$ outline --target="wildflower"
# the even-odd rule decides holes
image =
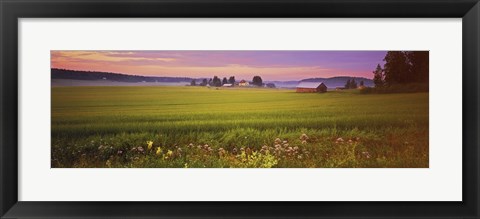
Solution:
[[[285,140],[281,143],[285,144],[289,143]]]
[[[338,143],[342,143],[344,141],[343,138],[339,137],[341,138],[337,138],[336,142]]]
[[[159,146],[158,148],[157,146],[156,155],[160,155],[162,152],[162,150]]]
[[[103,145],[100,145],[98,148],[98,150],[101,150],[103,147]]]
[[[186,164],[185,162],[184,167],[184,168],[188,168],[189,167],[187,162]]]
[[[137,149],[139,152],[143,152],[144,151],[143,147],[137,147]]]
[[[282,142],[280,138],[276,138],[275,141],[276,144],[280,144]]]
[[[164,157],[164,159],[168,159],[173,155],[173,151],[170,150],[169,149]]]
[[[305,140],[304,140],[300,143],[305,144],[308,142]]]
[[[349,141],[348,139],[348,143],[351,144],[354,142],[350,139]]]
[[[304,133],[300,136],[300,140],[305,141],[310,138]]]
[[[369,153],[370,152],[362,152],[363,155],[368,159],[371,157]]]
[[[124,152],[121,150],[120,150],[116,152],[118,153],[116,154],[120,155]]]
[[[247,146],[246,153],[248,155],[252,154],[252,152],[250,148],[248,147]]]
[[[233,154],[237,154],[237,148],[234,148],[232,151]]]
[[[153,141],[148,141],[146,142],[147,144],[148,151],[149,149],[150,151],[153,145]]]
[[[193,143],[190,143],[188,146],[188,148],[190,148],[194,146]]]
[[[269,153],[269,149],[267,145],[266,145],[262,146],[262,147],[260,151],[260,152],[267,153],[265,154]]]
[[[107,159],[106,164],[107,167],[111,167],[111,162],[112,161],[108,160]]]
[[[219,148],[218,151],[218,153],[220,157],[224,155],[225,154],[225,150],[223,148]]]

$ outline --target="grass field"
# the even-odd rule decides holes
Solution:
[[[428,93],[392,94],[360,94],[356,91],[333,91],[321,94],[315,93],[297,93],[293,90],[273,89],[251,89],[191,87],[52,87],[52,167],[235,167],[428,167],[429,150]]]

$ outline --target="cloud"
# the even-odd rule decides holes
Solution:
[[[176,58],[160,57],[150,57],[134,56],[138,53],[130,52],[106,52],[100,51],[102,52],[92,51],[93,52],[85,51],[51,51],[52,57],[52,62],[67,61],[80,61],[103,62],[118,62],[141,61],[167,62],[176,61]]]

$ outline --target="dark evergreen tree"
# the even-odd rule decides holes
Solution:
[[[361,83],[358,85],[363,86],[364,86],[364,81],[363,80],[359,82]]]
[[[348,79],[344,87],[346,89],[350,89],[351,83],[350,79]]]
[[[387,85],[400,84],[408,83],[411,79],[410,68],[405,52],[397,51],[389,51],[384,59],[385,63],[383,71],[384,71],[384,80]]]
[[[222,86],[224,84],[228,84],[228,81],[226,77],[224,77],[222,81]]]
[[[206,86],[208,83],[207,79],[203,79],[202,84],[201,82],[200,86]]]
[[[196,86],[196,82],[194,78],[191,82],[191,86]]]
[[[381,64],[377,64],[377,66],[375,70],[373,72],[374,76],[373,81],[375,85],[375,87],[382,87],[384,85],[383,76],[383,70],[380,65]]]
[[[413,51],[409,52],[405,52],[407,57],[410,69],[410,78],[411,76],[410,82],[423,83],[428,83],[429,81],[429,52],[427,51]]]
[[[356,84],[355,79],[352,79],[351,83],[350,81],[350,89],[356,89],[357,87],[357,82]]]

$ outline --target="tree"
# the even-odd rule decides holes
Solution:
[[[208,83],[207,79],[203,79],[200,85],[201,86],[206,86]]]
[[[364,86],[364,81],[362,81],[364,80],[360,81],[360,86]]]
[[[401,51],[388,51],[384,59],[385,63],[383,71],[384,71],[384,80],[387,85],[399,84],[403,84],[411,82],[412,76],[410,72],[410,67],[407,58],[406,53]]]
[[[410,52],[405,52],[409,65],[410,76],[411,78],[410,82],[424,83],[428,83],[429,79],[429,52],[427,51],[412,51]]]
[[[196,82],[194,78],[191,82],[191,86],[196,86]]]
[[[259,76],[254,76],[252,80],[252,84],[260,87],[264,84],[263,83],[262,78]]]
[[[351,83],[350,79],[348,79],[344,87],[346,88],[344,89],[350,89]]]
[[[228,81],[226,77],[224,77],[222,81],[222,86],[224,84],[228,84]]]
[[[212,85],[211,86],[219,87],[222,86],[222,82],[221,79],[216,76],[215,75],[212,81]]]
[[[382,87],[384,85],[383,76],[383,70],[380,66],[380,64],[377,64],[377,66],[375,70],[373,72],[374,76],[373,81],[375,85],[375,87]]]
[[[235,77],[233,76],[231,76],[228,80],[229,83],[233,85],[235,84]]]
[[[210,86],[213,86],[213,81],[211,77],[208,82],[209,87]]]
[[[355,79],[352,79],[351,83],[350,81],[350,89],[356,89],[357,87],[357,82],[356,84]]]

